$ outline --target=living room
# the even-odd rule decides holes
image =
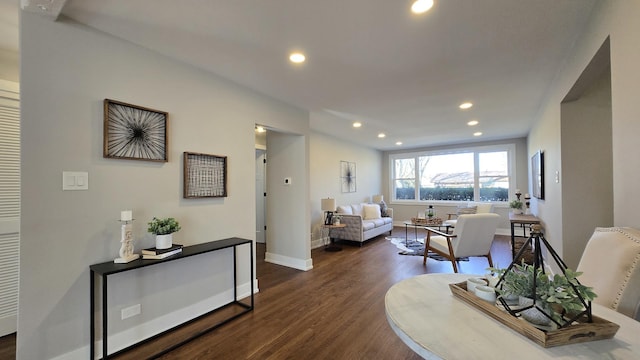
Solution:
[[[18,359],[87,358],[89,341],[88,322],[89,265],[114,259],[120,246],[118,221],[120,210],[133,209],[136,247],[147,247],[153,242],[144,225],[154,216],[173,216],[181,220],[182,229],[177,236],[186,245],[230,237],[255,238],[254,130],[257,123],[273,130],[268,147],[271,182],[268,195],[280,200],[269,205],[268,237],[279,240],[270,245],[271,259],[299,269],[312,270],[311,243],[318,239],[322,215],[320,199],[334,196],[339,204],[366,202],[374,194],[384,194],[388,203],[404,217],[415,212],[415,207],[392,203],[389,188],[389,151],[382,151],[339,140],[310,128],[311,113],[189,65],[66,19],[53,21],[28,12],[21,13],[20,83],[22,104],[22,194]],[[600,149],[596,146],[566,158],[566,144],[577,143],[563,128],[563,100],[605,42],[610,38],[612,149],[610,175],[612,179],[611,224],[582,224],[580,231],[590,233],[594,226],[608,225],[640,227],[636,205],[640,200],[640,161],[637,144],[640,122],[635,96],[640,77],[640,50],[638,46],[640,4],[636,1],[598,1],[583,33],[576,41],[571,56],[561,64],[540,108],[539,116],[526,137],[499,140],[514,143],[518,151],[518,188],[528,189],[528,161],[537,150],[545,150],[546,192],[545,201],[532,201],[532,211],[543,221],[546,236],[556,248],[567,252],[584,245],[584,235],[568,242],[577,225],[565,221],[567,216],[598,207],[603,201],[587,190],[572,194],[570,188],[578,183],[582,169],[574,165],[588,163]],[[169,112],[169,161],[165,163],[104,159],[102,155],[103,99],[113,98]],[[201,284],[216,277],[202,277],[191,283],[184,281],[207,265],[203,261],[172,265],[167,270],[120,276],[116,281],[121,290],[112,296],[118,308],[142,301],[144,311],[137,323],[112,321],[114,334],[163,316],[165,311],[153,311],[160,303],[169,301],[174,308],[190,308],[197,300],[182,297],[185,292],[204,299],[229,290],[223,285],[204,293]],[[180,159],[184,150],[228,156],[229,197],[199,201],[182,199]],[[59,182],[61,171],[88,171],[90,184],[88,192],[61,192]],[[342,193],[340,189],[340,160],[357,163],[356,193]],[[180,282],[179,287],[151,286],[153,296],[139,293],[139,283],[150,284],[169,280]],[[225,264],[229,261],[222,255],[210,255],[206,261]],[[244,290],[253,281],[248,272],[240,272]],[[282,178],[292,178],[290,186],[282,186]],[[241,264],[248,264],[247,254],[242,252]],[[581,143],[593,143],[592,134]]]

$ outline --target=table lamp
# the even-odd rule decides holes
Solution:
[[[336,203],[335,199],[331,198],[327,198],[325,199],[321,199],[321,208],[325,213],[325,219],[324,224],[327,225],[331,225],[332,223],[333,212],[336,210]]]
[[[372,198],[372,202],[375,204],[380,204],[383,200],[383,195],[374,195]]]

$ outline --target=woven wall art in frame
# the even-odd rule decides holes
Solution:
[[[226,181],[227,175],[227,157],[189,152],[184,152],[183,167],[184,165],[183,176],[183,198],[190,198],[227,197]]]

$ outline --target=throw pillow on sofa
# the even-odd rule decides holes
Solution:
[[[365,220],[378,219],[382,217],[381,214],[381,210],[379,205],[377,204],[367,204],[363,205],[364,218]]]
[[[382,218],[383,217],[388,217],[387,210],[387,206],[383,199],[379,204],[381,213]]]
[[[345,205],[347,206],[338,206],[337,211],[339,213],[347,215],[351,215],[353,214],[352,209],[350,205]]]

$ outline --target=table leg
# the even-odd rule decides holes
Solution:
[[[330,235],[331,229],[328,229],[328,233],[327,234],[329,238],[330,242],[329,246],[326,246],[324,251],[333,252],[341,251],[342,249],[341,247],[335,244],[335,240]]]
[[[405,224],[405,246],[408,246],[408,224]]]
[[[511,245],[512,261],[516,259],[514,259],[515,255],[515,239],[514,224],[515,223],[511,222]]]

